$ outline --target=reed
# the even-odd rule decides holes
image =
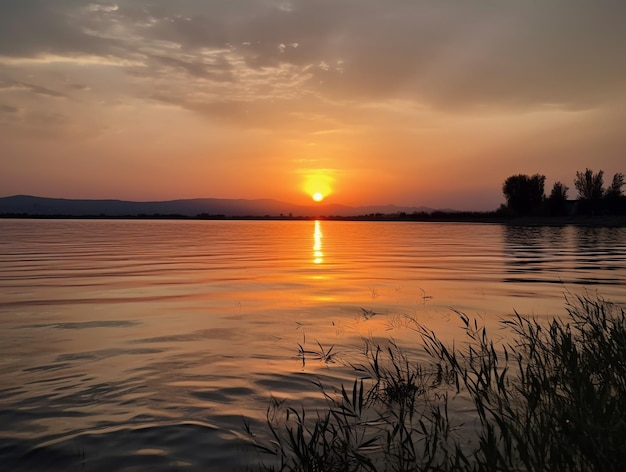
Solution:
[[[509,331],[508,342],[496,342],[482,326],[462,313],[457,313],[462,321],[464,341],[449,345],[441,341],[434,332],[412,319],[409,326],[416,332],[417,344],[428,356],[420,362],[395,343],[366,346],[363,362],[353,364],[357,378],[352,385],[332,392],[318,382],[327,403],[326,409],[311,413],[274,400],[268,409],[267,422],[271,440],[260,440],[247,426],[247,430],[258,451],[266,454],[260,469],[286,471],[622,471],[626,461],[626,315],[623,308],[599,298],[585,295],[566,298],[564,317],[543,321],[518,315],[501,323]],[[448,411],[470,406],[471,420],[462,422]],[[321,354],[331,353],[319,345]]]

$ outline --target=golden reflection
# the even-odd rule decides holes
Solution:
[[[316,220],[315,222],[313,240],[314,238],[313,251],[313,257],[314,255],[313,261],[315,264],[319,264],[323,263],[323,259],[324,255],[322,251],[322,240],[323,234],[321,230],[321,225],[319,220]]]

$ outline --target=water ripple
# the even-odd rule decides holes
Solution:
[[[336,386],[355,381],[355,372],[349,365],[363,350],[363,340],[393,339],[415,347],[415,338],[406,326],[407,317],[418,320],[445,336],[456,331],[458,321],[451,307],[494,324],[516,312],[544,316],[563,314],[563,293],[597,289],[605,298],[626,303],[626,230],[621,228],[536,228],[470,224],[210,221],[204,222],[48,220],[0,220],[0,460],[6,470],[224,470],[245,469],[256,460],[242,435],[243,417],[258,427],[263,422],[270,397],[287,398],[315,407],[324,403],[315,382]],[[337,362],[325,362],[322,356],[298,357],[299,345],[309,352],[332,348]]]

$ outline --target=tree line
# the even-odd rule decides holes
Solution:
[[[529,175],[521,174],[510,176],[505,180],[502,190],[507,203],[501,207],[500,212],[511,215],[528,216],[607,215],[626,215],[626,197],[623,193],[622,188],[625,184],[624,174],[616,173],[607,188],[604,187],[604,172],[601,170],[596,173],[588,168],[583,172],[577,171],[574,186],[577,192],[577,197],[575,201],[568,200],[569,187],[561,182],[555,182],[549,195],[545,195],[544,185],[546,177],[540,174]]]

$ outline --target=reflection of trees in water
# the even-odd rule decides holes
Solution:
[[[626,269],[626,228],[594,227],[579,227],[575,233],[576,249],[576,265],[579,270],[613,270]]]
[[[544,251],[544,235],[545,227],[504,226],[504,243],[505,254],[510,257],[505,258],[505,275],[502,281],[515,283],[524,282],[540,282],[543,269],[542,267],[545,256]]]
[[[565,245],[565,232],[563,227],[523,226],[504,226],[504,243],[505,252],[509,257],[505,263],[510,272],[528,272],[542,270],[542,265],[548,262],[552,259],[550,256],[555,253],[560,253]]]
[[[504,282],[536,282],[592,285],[626,283],[626,228],[576,227],[541,227],[503,226],[506,274]],[[618,271],[609,276],[601,271]]]

